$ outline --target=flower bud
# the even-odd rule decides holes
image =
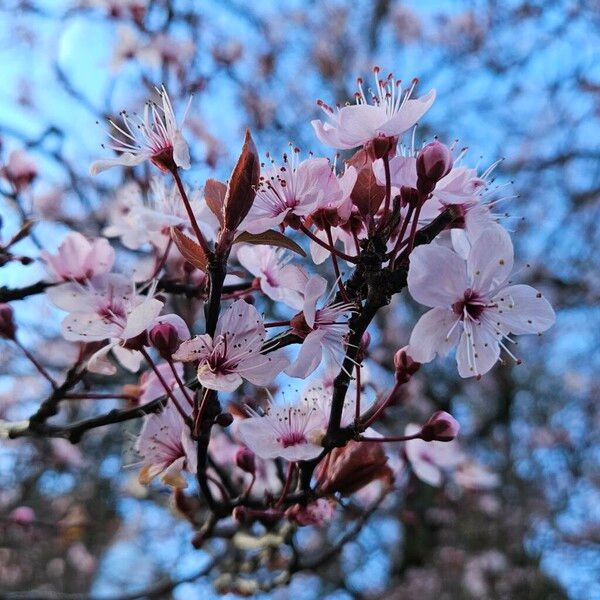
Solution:
[[[232,414],[228,412],[224,412],[217,415],[215,419],[215,423],[221,427],[226,428],[232,424],[234,419]]]
[[[25,506],[19,506],[13,510],[10,514],[10,520],[17,524],[22,526],[31,525],[35,520],[36,516],[34,511],[31,507]]]
[[[0,337],[13,340],[15,339],[16,331],[16,327],[13,316],[13,311],[9,304],[0,304]]]
[[[256,465],[255,456],[253,452],[247,448],[243,447],[238,450],[235,457],[235,461],[237,466],[244,471],[252,475],[254,475],[256,469]]]
[[[403,206],[410,206],[416,208],[420,201],[420,195],[418,190],[412,187],[408,186],[401,186],[400,190],[401,200]]]
[[[365,144],[365,149],[371,158],[374,160],[380,159],[386,156],[394,155],[396,151],[398,139],[396,136],[387,136],[381,135],[371,140]]]
[[[453,165],[453,161],[450,149],[439,141],[435,140],[423,146],[418,155],[416,164],[418,180],[417,187],[421,194],[426,195],[432,192],[436,183],[449,173]]]
[[[436,411],[422,427],[420,437],[425,441],[440,441],[445,442],[452,441],[458,435],[460,428],[459,423],[448,413],[444,411]]]
[[[398,384],[402,384],[407,383],[410,379],[420,368],[421,364],[413,360],[407,353],[407,346],[397,351],[394,356],[394,363],[396,380]]]
[[[180,342],[178,332],[175,326],[165,321],[154,326],[148,333],[148,340],[151,346],[155,348],[163,359],[169,360],[179,347]]]

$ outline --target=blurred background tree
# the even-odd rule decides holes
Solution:
[[[406,80],[418,76],[423,91],[435,86],[439,98],[417,133],[417,143],[434,135],[469,147],[468,161],[486,166],[503,157],[495,183],[497,196],[514,196],[497,206],[517,235],[517,258],[529,267],[521,279],[540,288],[558,310],[558,324],[542,337],[524,340],[518,351],[526,366],[498,366],[482,381],[460,381],[450,360],[424,366],[409,389],[410,400],[388,412],[386,426],[396,432],[413,415],[449,408],[462,424],[462,445],[500,477],[496,486],[471,492],[468,485],[433,488],[413,478],[402,482],[402,493],[390,495],[364,523],[355,521],[359,509],[351,504],[327,530],[299,530],[293,548],[308,553],[322,535],[332,542],[332,552],[312,568],[293,574],[289,587],[270,592],[275,598],[575,598],[600,598],[600,521],[598,413],[600,322],[600,159],[598,30],[600,6],[596,0],[459,0],[455,1],[329,0],[266,2],[169,0],[2,0],[0,6],[2,186],[0,244],[6,243],[28,217],[36,219],[32,237],[10,248],[14,254],[36,257],[40,246],[52,249],[70,227],[97,236],[106,222],[111,199],[124,177],[147,185],[149,173],[114,173],[93,181],[87,173],[90,160],[99,155],[106,118],[141,105],[155,85],[163,83],[180,106],[193,93],[187,128],[194,159],[187,181],[200,186],[208,176],[227,177],[247,126],[251,129],[261,152],[282,153],[290,141],[304,150],[323,153],[309,123],[318,113],[315,99],[343,102],[352,97],[356,75],[369,76],[374,63]],[[190,547],[191,528],[171,512],[167,492],[141,489],[128,469],[133,425],[93,431],[78,447],[59,440],[2,441],[0,456],[0,597],[53,597],[50,592],[124,597],[209,597],[227,586],[211,577],[209,553]],[[13,304],[24,339],[51,371],[68,365],[76,351],[59,337],[55,314],[42,297],[33,296]],[[9,346],[0,342],[0,419],[28,418],[44,392],[38,377]],[[418,309],[403,296],[380,315],[369,366],[374,376],[390,382],[394,350],[405,344]],[[44,273],[37,260],[27,266],[10,262],[0,270],[0,295],[40,280]],[[110,401],[71,403],[64,409],[72,419],[111,407]],[[32,158],[31,184],[9,177],[21,150]],[[118,259],[125,265],[134,258],[123,248]],[[43,591],[19,596],[12,592],[35,589]]]

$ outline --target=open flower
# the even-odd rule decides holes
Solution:
[[[46,264],[48,270],[56,281],[73,281],[82,282],[95,276],[108,273],[112,268],[115,257],[114,250],[105,238],[99,238],[91,242],[78,232],[70,232],[64,239],[58,248],[58,252],[54,255],[46,251],[40,253],[41,258]]]
[[[329,121],[313,120],[312,124],[317,136],[322,143],[337,149],[351,149],[365,144],[380,137],[398,138],[415,124],[430,107],[435,99],[435,89],[420,98],[410,99],[416,83],[416,79],[403,94],[399,81],[395,81],[391,74],[384,80],[379,80],[379,68],[375,68],[375,90],[369,100],[363,89],[362,80],[358,79],[358,91],[356,95],[356,104],[343,106],[335,111],[322,101],[317,102],[327,116]]]
[[[305,217],[315,208],[324,197],[324,189],[332,174],[331,166],[326,158],[310,158],[299,162],[299,150],[294,149],[291,160],[285,154],[284,159],[284,164],[280,166],[274,164],[261,179],[252,208],[240,226],[240,230],[255,234],[261,233],[279,225],[296,217]]]
[[[345,340],[349,330],[348,315],[352,310],[354,305],[342,302],[327,305],[328,297],[325,301],[325,305],[320,310],[316,307],[319,300],[327,291],[327,281],[317,274],[309,278],[303,271],[299,269],[289,274],[296,279],[288,283],[303,295],[303,304],[302,311],[291,320],[293,332],[304,340],[296,358],[285,372],[292,377],[304,378],[311,374],[321,363],[324,349],[337,364],[341,364],[345,351]]]
[[[80,341],[87,342],[109,340],[109,344],[103,347],[91,357],[88,366],[91,371],[106,374],[114,374],[115,368],[106,359],[107,354],[112,350],[122,365],[133,372],[138,371],[141,357],[137,351],[126,347],[126,342],[142,333],[151,325],[162,310],[163,302],[153,297],[151,292],[146,297],[137,293],[131,281],[122,274],[111,273],[89,279],[85,284],[67,283],[48,290],[47,295],[54,305],[69,313],[61,323],[61,330],[64,338],[70,341]]]
[[[189,170],[190,164],[189,149],[177,122],[171,102],[164,87],[156,90],[160,97],[159,105],[151,101],[146,103],[142,117],[135,115],[128,115],[124,110],[121,114],[122,126],[111,120],[110,124],[116,131],[119,137],[108,133],[112,141],[110,147],[121,155],[116,158],[99,160],[92,163],[90,170],[90,175],[95,175],[114,166],[120,165],[130,167],[137,166],[148,159],[162,171],[169,171],[179,167]]]
[[[262,319],[256,309],[243,300],[237,300],[221,315],[217,323],[214,338],[207,334],[196,336],[182,344],[172,358],[186,362],[198,361],[198,380],[205,388],[230,392],[238,388],[244,379],[256,385],[268,385],[285,367],[289,362],[282,353],[282,349],[267,353],[262,352],[266,336],[266,332]]]
[[[408,282],[409,291],[415,300],[434,308],[420,318],[412,332],[408,352],[413,359],[422,363],[431,361],[437,353],[445,355],[458,343],[456,359],[461,377],[481,376],[491,369],[500,356],[500,347],[516,360],[504,342],[513,342],[508,334],[542,333],[556,321],[554,311],[543,295],[528,285],[510,285],[508,280],[513,264],[513,247],[509,236],[500,225],[493,225],[484,230],[471,247],[466,261],[450,249],[434,244],[418,247],[411,254]]]
[[[285,250],[264,245],[240,245],[236,255],[241,265],[259,280],[259,284],[263,293],[273,300],[282,302],[298,311],[302,307],[303,301],[301,294],[296,290],[286,286],[286,270],[293,266],[288,264],[292,257]]]
[[[143,457],[143,466],[139,474],[139,482],[146,486],[155,476],[160,475],[163,482],[174,487],[181,488],[186,487],[187,483],[182,475],[183,470],[194,475],[197,469],[197,452],[189,430],[182,417],[172,402],[168,402],[161,412],[146,417],[140,434],[136,441],[135,450]],[[180,405],[190,407],[183,400]]]
[[[269,459],[280,457],[290,461],[309,460],[318,456],[324,450],[320,443],[325,433],[322,416],[317,406],[310,400],[303,398],[295,404],[275,405],[271,401],[264,417],[249,409],[250,417],[239,422],[238,429],[238,435],[242,442],[258,456],[264,459]]]

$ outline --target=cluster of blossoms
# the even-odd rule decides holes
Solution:
[[[128,183],[116,195],[102,239],[89,240],[79,233],[69,233],[55,252],[41,253],[48,270],[48,299],[66,314],[61,324],[64,339],[81,343],[82,369],[113,376],[120,366],[141,374],[134,401],[146,416],[135,446],[141,461],[140,482],[146,485],[157,476],[174,489],[179,510],[194,524],[197,517],[182,489],[194,479],[205,502],[219,519],[231,517],[242,523],[286,518],[300,525],[319,524],[333,516],[335,495],[366,494],[375,486],[389,490],[402,473],[409,473],[433,486],[443,485],[447,475],[466,488],[494,486],[495,476],[468,459],[455,440],[460,426],[450,414],[438,411],[422,424],[409,423],[403,433],[385,433],[385,410],[422,365],[455,349],[459,376],[480,378],[504,355],[518,360],[509,348],[515,334],[540,334],[554,323],[553,309],[537,290],[510,282],[514,252],[509,234],[497,221],[489,178],[495,164],[482,173],[462,164],[466,154],[435,140],[416,149],[413,129],[435,100],[435,91],[414,98],[416,80],[405,90],[391,75],[383,79],[376,68],[374,88],[367,91],[360,80],[355,102],[334,109],[319,101],[327,119],[312,121],[318,140],[336,150],[355,150],[342,167],[324,157],[304,157],[295,147],[280,160],[261,161],[249,133],[228,182],[208,180],[202,192],[185,187],[180,173],[191,166],[191,153],[165,88],[157,89],[158,100],[149,102],[141,116],[122,113],[120,122],[111,122],[111,146],[118,156],[94,162],[91,174],[119,165],[132,168],[148,160],[158,170],[147,194],[137,183]],[[373,397],[368,398],[369,325],[380,308],[405,286],[415,301],[432,309],[422,315],[394,357],[395,383],[387,395],[372,381]],[[151,258],[131,276],[115,270],[115,251],[107,238],[118,238],[123,246]],[[269,393],[286,378],[309,381],[280,402]],[[9,306],[0,311],[0,335],[16,341],[16,329]],[[335,277],[329,282],[315,267],[329,260]],[[288,461],[288,475],[281,478],[273,459]],[[180,311],[177,294],[189,297],[188,310]],[[277,321],[264,320],[266,311],[279,315]],[[402,143],[407,131],[413,142]]]

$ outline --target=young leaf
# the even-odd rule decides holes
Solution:
[[[306,254],[302,248],[295,242],[278,231],[273,230],[269,230],[259,234],[252,234],[244,232],[237,236],[233,243],[247,243],[257,245],[265,245],[281,247],[288,249],[305,258]]]
[[[224,217],[223,212],[225,199],[227,191],[227,185],[217,180],[211,178],[206,181],[204,191],[205,200],[207,205],[211,211],[217,218],[222,227]]]
[[[258,152],[249,131],[246,129],[245,141],[237,163],[232,172],[231,177],[228,183],[226,195],[224,201],[224,227],[230,231],[235,231],[246,216],[253,204],[260,177],[260,164]]]
[[[175,244],[186,261],[204,272],[207,272],[208,264],[207,257],[199,244],[184,234],[178,229],[174,227],[170,228],[171,237]]]

